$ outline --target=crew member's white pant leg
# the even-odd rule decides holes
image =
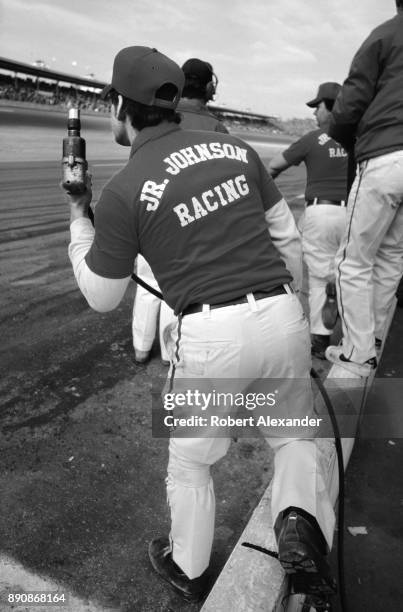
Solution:
[[[267,441],[275,452],[275,467],[272,485],[272,515],[274,523],[279,513],[291,506],[302,508],[316,518],[330,549],[332,544],[335,521],[334,511],[327,488],[323,453],[313,438],[319,431],[312,428],[311,433],[312,439],[305,439],[308,432],[298,431],[301,437],[296,439],[283,437],[270,437],[270,431],[263,431]],[[309,328],[300,303],[295,296],[289,296],[290,300],[286,302],[280,300],[272,305],[271,324],[266,333],[273,338],[262,369],[262,378],[283,380],[283,386],[287,391],[285,397],[281,394],[275,416],[300,418],[306,416],[313,416],[313,397],[310,380],[311,358],[310,349]],[[279,362],[277,367],[273,367],[271,355],[277,355]]]
[[[273,385],[271,379],[286,379],[292,392],[295,377],[304,379],[309,386],[303,385],[303,391],[294,402],[294,394],[282,396],[278,406],[279,414],[300,417],[312,415],[313,405],[309,376],[311,362],[308,324],[296,295],[283,295],[257,301],[254,307],[247,304],[212,310],[206,319],[203,313],[183,318],[182,341],[177,342],[178,326],[173,327],[168,349],[173,356],[174,349],[180,354],[172,392],[185,392],[187,388],[201,388],[206,391],[219,388],[219,375],[224,381],[220,392],[225,390],[225,380],[231,379],[231,392],[252,391],[249,385],[253,380],[260,392],[263,384]],[[209,438],[171,438],[167,486],[167,491],[171,512],[171,537],[173,548],[173,558],[190,579],[197,577],[208,567],[211,551],[215,515],[214,492],[208,467],[225,455],[230,443],[228,438]],[[314,440],[273,437],[273,430],[263,433],[276,452],[273,486],[273,521],[277,518],[278,513],[290,506],[300,507],[315,516],[330,547],[334,525],[334,513],[324,483],[319,455]],[[192,415],[191,407],[186,405],[186,416]]]
[[[326,278],[320,278],[313,276],[309,273],[309,298],[310,320],[310,330],[312,334],[323,335],[331,335],[333,331],[326,328],[323,323],[322,316],[322,309],[326,299],[326,286],[327,282]]]
[[[176,319],[173,309],[168,306],[165,301],[161,301],[160,313],[159,328],[159,335],[161,351],[161,356],[163,361],[169,361],[169,355],[167,350],[165,337],[164,332],[168,326],[174,323]]]
[[[158,316],[160,308],[161,300],[139,285],[137,285],[135,298],[133,308],[132,331],[134,348],[143,351],[150,351],[153,344],[156,332]],[[159,290],[159,287],[148,263],[140,254],[137,258],[137,275],[155,289]]]
[[[301,221],[303,256],[308,269],[310,320],[310,330],[312,334],[325,335],[331,335],[332,331],[327,329],[322,323],[322,308],[326,299],[326,285],[328,281],[333,281],[335,276],[335,258],[346,225],[346,207],[322,204],[308,206]]]
[[[223,438],[201,439],[178,439],[172,438],[170,442],[167,484],[167,492],[171,515],[171,530],[172,554],[174,560],[190,579],[200,576],[208,567],[210,558],[214,534],[215,514],[215,499],[213,483],[210,473],[210,466],[226,454],[230,444],[230,440]],[[194,456],[198,456],[202,459],[198,462]],[[193,446],[189,453],[189,445]]]
[[[300,507],[315,517],[321,529],[330,550],[332,545],[335,522],[334,510],[330,500],[325,478],[322,452],[314,440],[272,439],[267,440],[275,451],[275,470],[272,489],[272,514],[274,522],[280,513],[291,506]]]
[[[347,228],[336,258],[336,264],[338,271],[337,285],[339,309],[343,331],[343,352],[347,358],[362,363],[375,356],[375,315],[374,308],[379,309],[380,321],[384,320],[387,306],[390,301],[397,286],[399,247],[402,231],[402,218],[401,209],[403,198],[403,150],[371,159],[361,165],[349,197]],[[389,257],[389,252],[392,258],[391,269],[396,265],[396,269],[385,278],[380,278],[381,268],[385,266],[384,260]],[[381,250],[377,261],[379,248]]]
[[[389,312],[398,286],[403,273],[403,200],[397,211],[396,215],[379,248],[376,255],[373,272],[374,294],[375,332],[375,337],[382,339]]]

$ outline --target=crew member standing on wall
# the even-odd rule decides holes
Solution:
[[[307,181],[305,194],[306,208],[299,224],[302,235],[303,255],[308,271],[310,325],[313,356],[325,359],[325,351],[328,346],[337,318],[337,309],[335,279],[335,257],[345,228],[346,218],[347,183],[347,155],[343,148],[326,133],[332,108],[341,86],[333,81],[320,84],[316,97],[306,104],[313,109],[319,129],[311,131],[295,142],[289,148],[272,159],[268,170],[274,178],[289,167],[304,162],[307,173]]]
[[[396,0],[397,15],[374,29],[354,56],[348,76],[334,105],[329,126],[329,134],[349,149],[353,147],[358,167],[356,178],[349,194],[346,229],[336,258],[337,278],[337,296],[342,325],[343,337],[341,346],[328,346],[326,357],[332,362],[360,377],[368,377],[377,364],[376,353],[381,346],[387,319],[403,270],[403,0]]]
[[[191,58],[184,63],[182,67],[185,77],[185,83],[181,99],[177,109],[182,118],[181,125],[182,129],[205,130],[229,133],[224,124],[213,115],[206,105],[215,96],[218,80],[211,64],[196,58]],[[150,352],[156,333],[159,314],[159,336],[162,362],[169,363],[169,357],[165,346],[164,329],[171,323],[174,316],[173,312],[166,303],[138,284],[134,304],[132,326],[133,342],[136,363],[146,363],[150,356]],[[149,265],[140,254],[137,259],[137,274],[145,281],[155,289],[160,290]]]
[[[254,385],[268,384],[267,379],[282,379],[292,386],[297,379],[305,382],[296,402],[284,395],[278,409],[283,413],[287,404],[297,418],[314,416],[310,376],[309,327],[301,305],[289,284],[299,285],[302,275],[300,238],[292,213],[253,148],[232,135],[180,129],[176,108],[184,81],[183,71],[172,60],[149,47],[129,47],[120,51],[115,58],[111,85],[102,94],[110,96],[113,135],[118,143],[132,146],[129,162],[105,186],[95,209],[95,229],[86,215],[92,197],[90,188],[81,196],[67,195],[71,212],[71,238],[69,253],[77,283],[89,303],[96,311],[109,311],[119,304],[130,282],[135,258],[140,252],[150,264],[167,303],[177,315],[167,345],[172,361],[169,378],[172,395],[186,393],[195,383],[213,391],[218,378],[237,386],[241,395]],[[148,552],[154,569],[190,602],[206,595],[209,563],[214,533],[215,499],[210,467],[227,453],[232,438],[212,434],[193,438],[173,435],[170,439],[167,490],[171,516],[171,534],[151,541]],[[332,542],[335,518],[323,475],[321,452],[314,440],[315,430],[310,426],[301,437],[283,437],[272,428],[267,441],[275,449],[272,507],[280,561],[287,572],[297,575],[306,593],[332,590],[333,584],[326,556]]]

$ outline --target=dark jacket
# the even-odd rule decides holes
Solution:
[[[394,151],[403,149],[403,12],[375,28],[364,42],[353,59],[349,74],[340,92],[333,108],[330,126],[328,134],[350,151],[355,143],[355,155],[358,162]]]

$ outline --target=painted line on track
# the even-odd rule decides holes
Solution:
[[[0,556],[0,612],[50,612],[50,610],[64,612],[119,612],[119,608],[111,607],[106,608],[96,602],[86,599],[82,599],[72,594],[70,590],[63,585],[49,578],[37,575],[26,569],[19,563],[9,557],[4,556]],[[29,593],[40,595],[41,593],[52,594],[65,595],[65,603],[49,603],[41,605],[38,603],[24,603]],[[15,600],[15,595],[19,595],[17,602]],[[14,596],[14,602],[10,601]]]

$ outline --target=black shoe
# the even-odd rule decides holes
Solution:
[[[167,537],[160,537],[151,541],[149,545],[149,557],[154,570],[165,580],[186,600],[190,602],[198,602],[208,593],[209,577],[206,570],[201,576],[194,579],[189,579],[175,563],[172,558],[171,551],[171,546]]]
[[[326,349],[329,345],[330,340],[330,336],[326,335],[312,334],[311,343],[311,355],[320,359],[325,359],[325,353]]]
[[[327,544],[315,518],[300,508],[290,508],[280,515],[276,521],[274,528],[278,543],[279,560],[284,570],[290,577],[293,593],[303,593],[318,598],[327,598],[336,593],[336,583],[332,577],[326,557],[327,553]]]
[[[336,324],[338,313],[337,300],[336,287],[334,282],[328,282],[326,286],[326,300],[323,306],[322,311],[322,321],[326,329],[333,330]]]

